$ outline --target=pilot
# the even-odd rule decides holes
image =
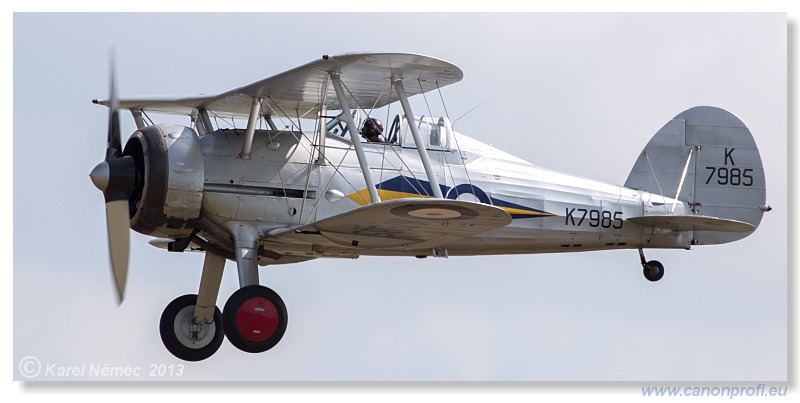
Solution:
[[[383,125],[378,119],[374,118],[368,118],[364,123],[360,132],[360,134],[364,137],[370,142],[380,142],[379,136],[383,133]]]

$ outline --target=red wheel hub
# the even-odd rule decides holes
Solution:
[[[237,324],[239,331],[244,338],[254,342],[260,342],[265,340],[272,336],[278,327],[279,319],[279,315],[277,309],[273,303],[266,298],[258,297],[254,297],[245,301],[239,308],[237,312]]]

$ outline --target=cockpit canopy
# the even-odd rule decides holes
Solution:
[[[415,123],[426,148],[433,150],[451,150],[453,142],[453,131],[449,120],[445,117],[433,117],[432,116],[415,116]],[[416,148],[411,129],[405,116],[397,114],[394,118],[388,130],[381,135],[381,143],[396,145],[406,148]],[[326,128],[328,135],[343,138],[349,140],[350,138],[346,124],[340,115],[328,121]],[[352,114],[356,126],[360,129],[367,117],[356,109]]]

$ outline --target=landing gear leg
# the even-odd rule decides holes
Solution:
[[[258,266],[258,255],[257,257],[259,237],[258,231],[250,225],[245,223],[230,223],[227,227],[233,233],[236,260],[239,278],[240,288],[250,285],[255,285],[259,284]]]
[[[259,353],[270,349],[276,345],[284,335],[288,321],[288,316],[285,304],[276,292],[266,287],[259,285],[257,259],[257,250],[259,239],[256,229],[245,223],[233,223],[229,227],[234,236],[235,250],[239,277],[240,289],[233,294],[226,303],[223,310],[223,324],[226,336],[233,345],[244,352]]]
[[[643,248],[638,249],[639,252],[641,263],[643,267],[643,272],[646,279],[652,282],[659,281],[664,275],[664,267],[659,261],[655,260],[647,261],[644,255]]]
[[[206,359],[215,353],[221,345],[224,335],[222,316],[220,311],[215,304],[221,281],[221,277],[225,262],[224,258],[207,252],[204,265],[200,288],[198,295],[189,294],[176,298],[165,308],[160,321],[160,335],[165,346],[175,357],[188,361],[198,361]]]

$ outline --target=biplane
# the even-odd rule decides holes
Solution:
[[[110,99],[92,101],[110,108],[106,157],[89,175],[105,198],[111,264],[119,302],[123,301],[128,267],[130,229],[154,237],[150,244],[175,252],[197,251],[205,254],[198,293],[177,298],[164,309],[160,322],[161,341],[175,357],[195,362],[212,356],[226,337],[237,349],[252,353],[268,351],[282,339],[288,323],[287,307],[277,293],[259,283],[259,266],[296,263],[319,258],[357,258],[361,256],[406,256],[412,258],[636,249],[646,280],[657,281],[665,274],[661,262],[645,259],[644,248],[682,248],[731,242],[753,233],[767,210],[764,171],[754,138],[739,118],[721,108],[701,106],[686,110],[667,122],[644,147],[623,187],[544,169],[455,131],[448,117],[414,115],[408,97],[439,90],[462,79],[464,73],[452,63],[428,56],[393,53],[358,53],[324,57],[264,80],[214,96],[118,98],[112,74]],[[226,259],[236,263],[240,288],[228,298],[222,311],[216,305]],[[131,112],[137,128],[122,148],[119,123],[120,108]],[[186,115],[190,125],[152,124],[148,114]],[[373,111],[400,103],[386,130]],[[246,119],[246,128],[216,128],[211,119]]]

